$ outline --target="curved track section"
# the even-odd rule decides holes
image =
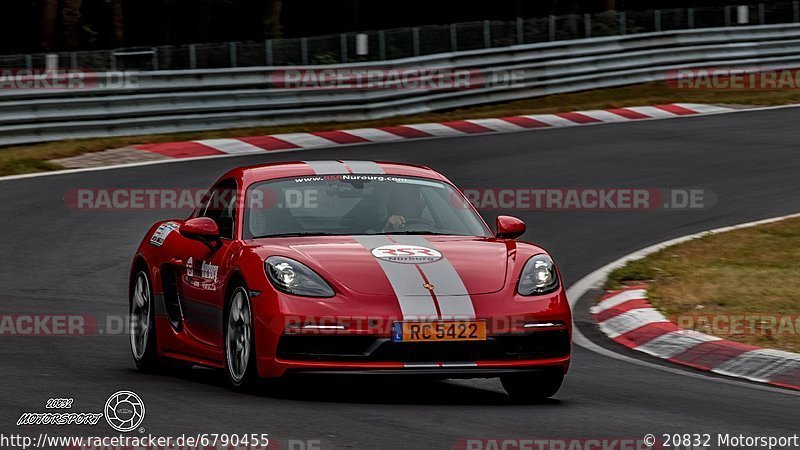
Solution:
[[[571,212],[517,212],[530,226],[525,239],[542,244],[555,255],[569,285],[602,265],[647,245],[707,229],[796,212],[800,207],[800,161],[796,141],[800,109],[779,109],[683,119],[424,141],[376,144],[290,154],[255,156],[138,167],[0,182],[2,253],[0,272],[4,312],[81,313],[101,317],[126,314],[126,280],[131,255],[148,226],[157,219],[182,214],[166,212],[85,212],[68,209],[62,197],[68,189],[80,187],[206,187],[224,170],[239,165],[289,159],[369,159],[405,161],[433,166],[463,187],[575,187],[704,188],[717,195],[714,207],[691,211]],[[41,410],[49,397],[73,397],[79,410],[95,410],[113,392],[125,389],[138,393],[147,405],[146,432],[161,435],[188,433],[270,433],[275,439],[320,439],[323,447],[448,448],[461,439],[503,437],[641,437],[647,433],[741,433],[755,435],[782,435],[796,431],[797,396],[776,390],[767,391],[703,376],[687,376],[594,353],[576,345],[572,371],[556,400],[540,405],[512,405],[496,380],[401,384],[387,382],[299,386],[271,395],[240,395],[226,389],[218,372],[196,369],[182,376],[142,375],[134,371],[126,336],[65,337],[3,337],[0,343],[3,355],[0,431],[11,433],[21,412]],[[590,321],[585,302],[576,305],[578,323]],[[111,433],[109,428],[99,426],[84,433]],[[52,433],[75,434],[74,429],[59,428]]]

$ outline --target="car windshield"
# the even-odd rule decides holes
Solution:
[[[448,184],[428,179],[383,175],[350,175],[300,177],[267,181],[254,184],[248,189],[245,208],[243,238],[248,239],[266,237],[317,235],[426,234],[477,236],[489,236],[489,231],[461,194]]]

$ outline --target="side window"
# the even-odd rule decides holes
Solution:
[[[208,217],[215,221],[220,231],[220,237],[228,239],[233,239],[236,214],[236,200],[238,192],[235,180],[231,179],[227,179],[220,182],[210,190],[197,214],[197,217]]]

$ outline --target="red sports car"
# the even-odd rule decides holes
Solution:
[[[130,278],[131,349],[139,370],[155,370],[168,359],[224,369],[230,384],[237,389],[252,387],[257,380],[297,374],[367,374],[424,375],[442,378],[499,378],[510,396],[528,400],[555,395],[569,366],[571,350],[571,314],[558,271],[550,256],[539,246],[514,240],[525,232],[525,224],[514,217],[499,216],[494,234],[456,187],[442,175],[426,167],[364,161],[309,161],[260,165],[231,170],[217,181],[188,219],[159,222],[148,231],[133,260]]]

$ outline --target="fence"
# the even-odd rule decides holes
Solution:
[[[661,80],[672,70],[689,67],[800,67],[800,24],[788,24],[676,31],[553,42],[440,54],[395,60],[381,66],[397,68],[436,67],[451,70],[479,68],[484,77],[514,73],[516,78],[513,84],[488,84],[466,89],[445,89],[441,90],[345,88],[294,89],[275,84],[275,75],[282,69],[270,67],[149,72],[134,85],[116,88],[98,87],[92,89],[31,91],[0,90],[0,146],[67,139],[148,134],[301,123],[364,120],[513,100],[551,94]],[[355,70],[368,68],[374,64],[368,62],[335,66],[339,69]],[[105,80],[114,74],[101,74],[101,82]]]
[[[557,16],[509,21],[487,21],[446,25],[439,25],[302,38],[268,40],[264,42],[238,42],[97,51],[58,53],[58,66],[64,68],[99,70],[172,70],[275,66],[336,64],[391,60],[449,52],[463,51],[575,39],[716,27],[775,24],[800,22],[800,3],[796,0],[734,6],[655,10],[638,12],[606,12],[594,14]],[[41,68],[46,66],[46,54],[0,56],[0,68]]]

